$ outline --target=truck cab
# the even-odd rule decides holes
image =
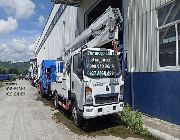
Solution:
[[[81,51],[77,51],[72,55],[71,76],[70,74],[71,84],[70,82],[71,88],[71,95],[74,100],[75,106],[73,109],[74,113],[78,111],[77,115],[87,119],[92,118],[99,116],[111,114],[121,112],[123,109],[124,102],[123,101],[123,94],[120,90],[120,88],[124,83],[122,80],[122,75],[120,67],[120,62],[119,55],[114,54],[114,50],[107,49],[103,48],[91,48]]]
[[[64,61],[65,62],[59,61],[56,62],[56,75],[59,75],[59,77],[56,77],[57,81],[51,83],[52,90],[54,93],[54,102],[56,109],[60,106],[65,107],[63,108],[72,112],[73,119],[76,126],[81,126],[83,118],[86,119],[94,118],[100,116],[122,112],[124,104],[123,99],[123,90],[120,88],[123,87],[124,83],[122,79],[122,75],[120,63],[120,55],[115,53],[114,50],[102,48],[88,48],[86,49],[79,49],[75,51],[71,54],[70,58]]]
[[[43,60],[41,66],[42,66],[41,69],[41,75],[39,81],[40,87],[39,85],[40,91],[40,93],[42,97],[47,97],[45,98],[51,99],[53,96],[53,92],[51,90],[51,82],[55,81],[56,79],[56,61],[54,60]]]

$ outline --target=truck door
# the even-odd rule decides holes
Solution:
[[[83,88],[81,87],[83,87],[82,83],[83,75],[83,69],[81,59],[81,54],[77,54],[73,56],[73,58],[71,68],[71,87],[72,97],[73,95],[76,101],[77,99],[78,106],[80,109],[83,105],[83,101],[80,100],[83,100],[82,90]]]

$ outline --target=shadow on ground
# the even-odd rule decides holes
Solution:
[[[105,116],[101,117],[98,117],[94,119],[85,120],[81,129],[76,127],[73,123],[71,115],[71,113],[66,111],[62,108],[58,110],[59,111],[52,114],[52,119],[56,121],[56,123],[60,123],[66,126],[70,131],[75,133],[79,135],[84,135],[91,136],[93,137],[98,135],[101,136],[105,136],[110,135],[118,137],[125,139],[129,137],[138,138],[149,140],[150,140],[154,139],[150,136],[143,136],[136,134],[135,133],[135,132],[131,130],[126,128],[121,121],[120,117],[118,114]],[[45,106],[50,106],[52,111],[56,110],[55,109],[52,101],[48,101],[47,99],[43,98],[42,98],[38,96],[36,100],[38,101],[42,101]]]

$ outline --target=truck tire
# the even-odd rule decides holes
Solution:
[[[77,103],[75,101],[74,104],[72,108],[72,113],[73,121],[74,125],[80,128],[82,125],[82,118],[78,113]]]
[[[45,96],[41,85],[40,89],[40,93],[42,98],[45,98]]]
[[[52,99],[51,94],[50,92],[52,91],[47,91],[47,100],[51,100]]]
[[[45,96],[43,92],[41,92],[41,97],[44,98],[45,98]]]
[[[60,106],[58,102],[58,96],[56,92],[54,92],[54,105],[57,110],[58,108],[59,110]]]

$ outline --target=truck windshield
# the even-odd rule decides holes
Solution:
[[[86,55],[88,56],[84,56],[84,72],[87,77],[94,78],[108,77],[109,78],[117,78],[119,77],[121,73],[120,68],[120,63],[119,56],[117,55]]]

